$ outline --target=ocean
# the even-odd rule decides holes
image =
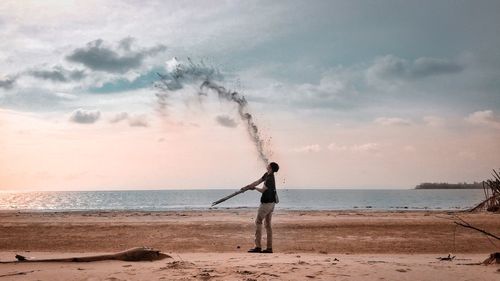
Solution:
[[[73,211],[96,210],[108,211],[117,210],[156,211],[181,210],[205,210],[210,208],[212,202],[230,194],[236,190],[215,189],[217,190],[149,190],[117,191],[65,191],[43,192],[0,192],[0,210],[39,211]],[[448,190],[379,190],[325,189],[284,189],[278,191],[280,201],[277,208],[288,210],[461,210],[469,208],[480,202],[484,199],[483,191],[478,189]],[[259,204],[260,193],[253,191],[247,191],[216,206],[216,209],[247,208],[257,208]]]

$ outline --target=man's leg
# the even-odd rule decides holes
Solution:
[[[265,211],[265,207],[264,204],[261,204],[258,210],[257,215],[255,222],[256,226],[255,237],[255,247],[257,248],[261,248],[262,227],[262,223],[266,215]]]
[[[272,242],[273,238],[272,229],[272,216],[274,208],[274,204],[270,204],[270,206],[269,211],[265,217],[265,223],[267,238],[267,248],[268,250],[272,250]]]

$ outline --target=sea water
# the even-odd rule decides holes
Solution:
[[[202,210],[210,208],[211,203],[234,192],[236,190],[212,189],[210,190],[154,190],[110,191],[70,191],[38,192],[0,192],[0,210],[64,211],[97,210],[132,210],[155,211],[178,210]],[[279,201],[278,208],[288,210],[461,210],[469,208],[485,199],[482,190],[475,189],[453,190],[393,190],[311,189],[278,189]],[[215,206],[219,209],[234,208],[251,208],[258,207],[259,203],[260,193],[253,191],[248,191]]]

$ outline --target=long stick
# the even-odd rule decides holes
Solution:
[[[227,196],[212,203],[212,207],[225,201],[233,197],[246,191],[247,190],[239,190]]]
[[[26,275],[26,274],[38,271],[41,271],[39,270],[30,270],[32,271],[17,272],[6,274],[0,275],[0,277],[5,277],[19,275]]]
[[[497,236],[486,231],[473,226],[461,219],[459,219],[463,222],[459,222],[455,221],[454,223],[458,225],[466,228],[470,228],[480,232],[488,236],[490,236],[498,240],[500,240],[500,237]]]

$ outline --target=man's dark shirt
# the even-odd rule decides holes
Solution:
[[[274,173],[268,175],[266,172],[262,177],[261,179],[265,181],[264,185],[268,188],[263,192],[261,198],[261,203],[276,203],[276,189],[275,182]]]

